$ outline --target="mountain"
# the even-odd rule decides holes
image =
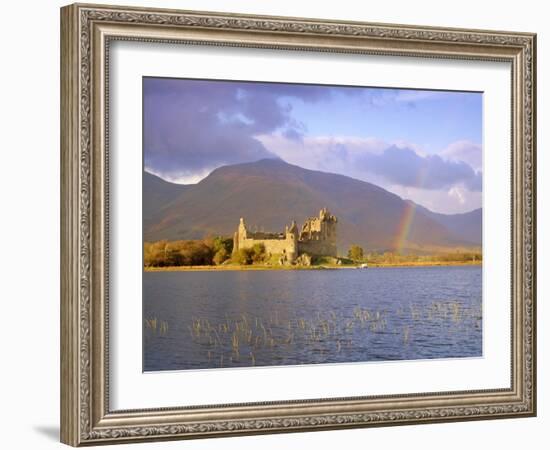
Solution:
[[[421,211],[427,216],[433,219],[444,226],[460,238],[475,245],[481,246],[482,240],[482,209],[480,208],[465,213],[453,214],[447,214],[435,213],[424,207],[415,204],[416,208]]]
[[[198,183],[170,190],[163,183],[144,181],[144,203],[154,200],[155,206],[146,208],[147,218],[144,222],[144,240],[149,241],[164,239],[199,239],[211,235],[221,235],[232,236],[237,227],[240,217],[244,217],[249,228],[268,231],[281,231],[294,219],[300,226],[308,216],[317,215],[321,207],[326,207],[338,217],[338,245],[340,253],[344,254],[351,244],[358,244],[369,250],[393,250],[398,246],[398,236],[407,235],[399,246],[400,250],[431,251],[444,248],[472,246],[472,242],[454,232],[445,224],[419,207],[411,215],[411,204],[397,196],[375,185],[341,175],[305,169],[277,159],[266,159],[255,162],[220,167]],[[147,178],[155,177],[147,173]]]
[[[186,185],[181,185],[168,182],[154,175],[144,171],[143,174],[143,222],[144,230],[155,224],[155,219],[159,217],[163,208],[185,191],[189,187]]]

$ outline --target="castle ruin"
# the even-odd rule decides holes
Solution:
[[[234,234],[234,241],[233,252],[235,253],[244,248],[250,248],[259,243],[263,244],[267,253],[271,255],[281,255],[280,263],[293,264],[302,255],[308,255],[309,257],[324,256],[337,257],[336,234],[337,218],[324,207],[317,217],[311,217],[306,220],[300,231],[295,221],[285,227],[284,233],[253,232],[248,230],[244,218],[240,218],[240,222],[237,230]]]

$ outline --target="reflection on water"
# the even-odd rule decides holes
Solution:
[[[384,268],[327,270],[170,272],[144,272],[144,371],[309,364],[482,356],[482,339],[481,266],[464,266],[459,267]]]

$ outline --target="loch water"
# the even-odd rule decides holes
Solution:
[[[143,272],[143,370],[150,371],[309,364],[476,357],[482,356],[482,266],[436,266],[430,267],[317,270],[284,270]]]

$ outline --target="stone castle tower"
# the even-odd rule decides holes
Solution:
[[[337,256],[336,237],[336,230],[337,218],[324,208],[319,211],[318,217],[311,217],[306,220],[300,232],[295,221],[285,227],[285,231],[281,233],[251,232],[246,226],[244,218],[240,218],[239,226],[234,234],[234,242],[233,253],[237,252],[243,248],[250,248],[259,243],[264,245],[267,253],[273,255],[280,255],[282,261],[286,263],[293,263],[297,257],[305,253],[310,256]]]
[[[305,253],[314,256],[330,256],[337,257],[336,232],[337,218],[333,215],[325,208],[320,210],[318,217],[312,217],[308,218],[302,227],[299,238],[299,253]]]

